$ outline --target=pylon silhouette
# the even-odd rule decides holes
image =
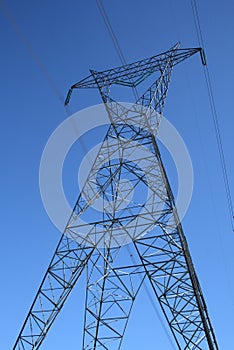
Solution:
[[[174,199],[161,158],[154,131],[159,127],[173,67],[201,50],[197,48],[191,49],[181,49],[177,43],[173,48],[159,55],[130,64],[101,72],[91,71],[90,76],[73,85],[68,94],[65,104],[68,104],[73,88],[98,88],[110,120],[109,128],[81,192],[27,317],[13,349],[21,350],[38,349],[84,269],[87,277],[83,343],[82,349],[120,349],[133,304],[144,281],[148,280],[170,328],[178,349],[218,349],[218,347],[208,314],[204,298],[198,281],[175,205]],[[110,96],[110,88],[114,83],[134,88],[150,75],[158,71],[158,77],[143,95],[132,105],[117,103]]]

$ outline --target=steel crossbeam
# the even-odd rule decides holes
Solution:
[[[101,72],[91,71],[91,75],[71,87],[73,88],[98,88],[110,120],[109,128],[75,205],[68,223],[15,344],[13,350],[35,350],[39,348],[48,331],[82,272],[86,269],[86,296],[83,341],[82,350],[102,349],[111,350],[120,349],[123,343],[124,336],[134,302],[143,283],[147,279],[167,321],[178,349],[218,350],[217,343],[181,224],[177,212],[173,196],[161,158],[155,134],[159,127],[173,67],[180,62],[202,50],[198,49],[180,49],[178,44],[171,49],[161,54],[130,64]],[[135,87],[155,71],[159,72],[159,76],[141,97],[133,104],[126,106],[114,101],[110,95],[111,85],[117,84]],[[71,89],[66,100],[68,104],[71,94]]]

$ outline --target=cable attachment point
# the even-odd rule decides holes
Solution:
[[[207,65],[206,60],[205,52],[203,48],[200,48],[200,54],[202,63],[205,67]]]
[[[64,104],[66,105],[64,106],[68,105],[71,97],[71,95],[73,91],[73,90],[71,87],[68,92],[66,97],[65,102]]]

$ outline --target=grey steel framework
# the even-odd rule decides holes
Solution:
[[[171,49],[159,55],[127,65],[101,72],[91,71],[91,75],[73,86],[66,99],[67,104],[73,88],[98,88],[110,119],[110,126],[59,243],[13,349],[22,350],[38,349],[82,272],[86,269],[86,295],[83,340],[82,349],[120,349],[131,311],[137,295],[145,279],[149,281],[156,299],[159,303],[175,341],[179,349],[219,349],[217,344],[200,286],[198,281],[175,205],[173,196],[161,158],[156,139],[151,130],[158,128],[166,97],[173,67],[198,52],[202,53],[200,48],[180,49],[178,44]],[[127,107],[116,102],[110,97],[110,88],[114,83],[134,88],[150,75],[157,72],[157,77],[145,93],[132,105]],[[99,211],[94,209],[95,204],[99,204]]]

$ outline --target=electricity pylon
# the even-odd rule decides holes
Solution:
[[[137,62],[101,72],[91,71],[90,76],[73,85],[68,94],[65,104],[69,102],[72,89],[79,88],[98,88],[110,120],[109,128],[81,192],[30,310],[14,346],[13,350],[35,350],[39,348],[48,331],[80,276],[86,269],[86,295],[83,340],[82,349],[120,349],[131,311],[137,295],[144,281],[148,280],[157,299],[171,331],[178,349],[219,349],[208,314],[206,304],[195,271],[175,205],[174,199],[162,161],[156,139],[152,130],[158,128],[166,97],[173,67],[198,52],[202,53],[200,48],[180,49],[178,44],[171,49],[161,54]],[[150,75],[157,72],[158,77],[143,95],[129,108],[122,104],[115,102],[110,96],[110,88],[114,83],[134,88]],[[94,210],[95,202],[101,210]]]

